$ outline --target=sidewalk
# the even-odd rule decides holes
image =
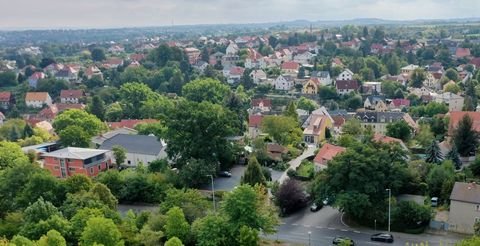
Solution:
[[[315,152],[316,147],[312,145],[309,145],[301,155],[294,159],[289,162],[290,166],[287,170],[285,170],[277,181],[281,184],[285,180],[286,180],[288,176],[287,173],[289,169],[293,169],[294,170],[301,164],[302,160],[314,155],[314,150]]]

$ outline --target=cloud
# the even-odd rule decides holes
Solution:
[[[84,0],[80,1],[68,0],[18,0],[12,1],[0,0],[0,28],[22,28],[99,27],[148,26],[169,25],[173,22],[177,24],[247,23],[258,22],[284,21],[297,19],[320,20],[335,20],[359,18],[410,19],[450,18],[473,17],[478,16],[477,11],[480,7],[480,1],[476,0],[337,0],[247,0],[240,1],[236,0]]]

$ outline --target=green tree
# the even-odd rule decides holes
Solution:
[[[262,126],[261,124],[262,131],[270,135],[276,141],[280,144],[285,145],[299,143],[302,138],[302,132],[299,126],[297,121],[290,117],[282,116],[269,116],[264,117],[262,121]]]
[[[450,68],[445,71],[445,75],[449,80],[453,80],[455,82],[459,80],[459,76],[457,71],[455,69],[451,68]]]
[[[91,137],[82,127],[75,125],[71,125],[60,131],[59,132],[60,142],[63,146],[68,147],[81,147],[85,148],[89,146],[92,135]]]
[[[89,138],[94,136],[100,133],[106,129],[106,127],[97,117],[82,110],[76,109],[71,109],[66,111],[65,111],[58,115],[53,122],[53,126],[57,132],[60,132],[71,126],[77,126],[81,128],[86,134]]]
[[[446,92],[450,92],[454,94],[456,94],[461,91],[461,88],[456,84],[450,84],[450,83],[445,86],[444,85],[443,91]]]
[[[297,121],[298,121],[298,113],[296,111],[296,105],[294,101],[290,101],[287,106],[286,111],[284,113],[285,116],[290,117]]]
[[[363,128],[361,124],[361,121],[355,118],[350,118],[352,119],[347,120],[343,126],[342,128],[342,132],[345,134],[348,134],[354,136],[358,136],[362,134],[363,130]]]
[[[89,114],[90,113],[96,116],[99,120],[103,121],[105,116],[105,105],[103,100],[97,95],[96,95],[92,98],[92,102],[88,107]]]
[[[408,123],[402,120],[393,123],[389,123],[386,128],[387,128],[387,130],[386,135],[403,140],[403,141],[407,141],[410,139],[412,130]]]
[[[38,242],[37,243],[38,246],[66,246],[66,241],[65,239],[58,231],[54,230],[49,230],[46,235],[42,236]]]
[[[88,220],[92,218],[99,217],[104,217],[104,213],[101,209],[95,208],[82,208],[75,212],[77,213],[70,219],[70,221],[72,226],[72,230],[74,238],[79,239],[80,239],[82,232],[83,232]]]
[[[425,71],[421,68],[416,68],[413,72],[410,78],[410,85],[413,87],[419,88],[423,86],[423,82],[424,82],[426,78]]]
[[[220,105],[212,104],[208,102],[199,103],[181,100],[169,115],[165,121],[166,131],[165,138],[168,146],[167,151],[170,158],[177,158],[186,160],[193,158],[215,162],[220,160],[220,155],[228,150],[229,145],[225,139],[233,133],[231,112],[227,110]]]
[[[459,154],[462,156],[469,156],[475,153],[476,149],[478,145],[478,134],[473,128],[473,121],[467,113],[459,122],[457,127],[454,131],[453,136],[453,141],[458,150]]]
[[[207,201],[203,195],[199,191],[195,189],[175,189],[173,188],[166,191],[166,195],[163,201],[160,205],[160,213],[167,213],[171,208],[176,207],[181,208],[184,213],[185,217],[189,223],[193,223],[197,219],[204,217],[211,206],[211,201]]]
[[[259,234],[258,230],[254,229],[244,225],[240,228],[238,238],[238,244],[241,246],[257,246],[259,242]]]
[[[475,246],[480,244],[480,237],[476,236],[471,237],[473,238],[464,239],[461,241],[455,244],[455,246]]]
[[[259,186],[253,187],[249,185],[241,185],[226,195],[226,196],[222,205],[222,211],[227,217],[233,227],[235,232],[238,232],[243,225],[258,230],[262,230],[265,234],[273,233],[279,221],[274,208],[269,203],[265,190]]]
[[[88,220],[86,226],[82,232],[81,241],[82,245],[89,245],[100,244],[106,246],[117,246],[124,245],[124,243],[121,239],[121,234],[114,222],[110,219],[99,217],[93,217]]]
[[[4,141],[0,141],[0,170],[2,170],[9,167],[13,167],[15,165],[19,163],[28,163],[28,158],[23,152],[19,145],[16,144],[11,142]]]
[[[447,153],[446,159],[451,160],[455,166],[457,170],[461,168],[462,163],[460,159],[458,151],[456,147],[457,146],[453,146],[451,150]]]
[[[248,162],[247,169],[246,169],[244,174],[241,179],[241,184],[249,184],[253,186],[257,184],[266,185],[266,180],[262,172],[262,168],[257,160],[255,156],[250,157],[250,158]]]
[[[178,207],[172,207],[167,213],[166,223],[164,227],[165,231],[165,234],[169,240],[170,238],[176,237],[183,241],[185,241],[189,238],[190,234],[190,226],[186,220],[183,213],[182,209]]]
[[[226,217],[222,215],[207,215],[206,217],[196,220],[195,221],[192,226],[192,230],[197,242],[197,245],[202,246],[226,246],[231,244],[231,240],[230,236],[231,234],[230,229],[231,229]]]
[[[411,229],[417,228],[425,225],[430,221],[431,217],[431,208],[427,206],[423,205],[419,205],[413,201],[402,201],[397,203],[392,212],[392,225],[400,230]]]
[[[62,79],[48,78],[46,79],[42,79],[38,81],[37,85],[36,90],[42,92],[49,92],[49,94],[52,98],[56,98],[61,95],[60,94],[61,90],[65,90],[69,88],[69,85],[67,81]]]
[[[173,237],[169,239],[165,244],[165,246],[183,246],[183,245],[182,241],[178,238],[177,237]]]
[[[140,111],[145,101],[156,99],[159,95],[151,90],[146,84],[137,82],[129,82],[124,84],[120,88],[120,95],[122,103],[124,106],[124,113],[128,116],[132,118],[140,118],[141,114]]]
[[[429,146],[435,138],[435,137],[429,125],[427,124],[420,124],[420,129],[418,133],[415,137],[415,139],[418,143],[421,146],[425,148]]]
[[[8,72],[0,72],[0,87],[14,86],[18,84],[17,77],[16,73],[7,71]]]
[[[113,155],[115,159],[115,161],[117,165],[118,166],[122,165],[125,161],[126,157],[126,149],[119,145],[116,145],[112,147]]]
[[[386,66],[387,70],[390,75],[396,75],[400,73],[400,60],[398,56],[394,53],[392,53],[392,54],[387,61]]]
[[[123,110],[121,106],[118,102],[110,104],[106,109],[105,116],[105,120],[113,122],[120,121],[121,118],[122,120],[123,114]]]
[[[305,110],[309,112],[310,113],[315,110],[319,107],[317,103],[316,102],[312,100],[302,96],[298,101],[297,104],[297,108]]]
[[[443,161],[444,158],[442,153],[439,147],[437,140],[434,139],[431,143],[426,150],[426,162],[430,163],[439,164]]]
[[[450,161],[446,161],[440,165],[435,165],[430,171],[427,177],[426,181],[428,185],[429,195],[432,197],[439,197],[443,202],[448,200],[455,181],[455,174],[453,165]]]
[[[66,192],[69,193],[75,193],[81,191],[89,191],[93,186],[92,180],[90,178],[83,174],[76,174],[72,176],[71,176],[66,179],[65,184]]]
[[[222,104],[229,93],[231,93],[230,89],[227,85],[223,84],[219,81],[214,79],[206,78],[208,79],[198,79],[191,82],[183,86],[182,91],[183,96],[189,100],[197,102],[201,102],[206,101],[216,104]]]
[[[94,48],[91,52],[91,56],[93,61],[102,61],[106,59],[105,53],[104,49],[100,48]]]

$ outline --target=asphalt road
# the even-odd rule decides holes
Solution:
[[[341,222],[341,213],[335,209],[327,206],[316,212],[311,212],[306,208],[288,217],[282,218],[282,222],[278,229],[277,234],[269,235],[268,238],[307,245],[323,246],[331,245],[333,239],[337,236],[349,237],[355,241],[356,245],[398,245],[405,246],[409,243],[419,243],[428,241],[430,246],[438,245],[442,242],[441,246],[453,245],[457,241],[462,239],[462,236],[455,234],[450,234],[443,236],[427,234],[414,235],[401,233],[393,233],[395,241],[393,244],[388,244],[370,241],[370,237],[376,231],[367,229],[357,229],[351,228]]]

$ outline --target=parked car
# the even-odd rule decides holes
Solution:
[[[219,172],[218,176],[223,177],[230,177],[233,175],[228,171],[222,171],[220,172]]]
[[[353,240],[347,237],[335,237],[332,242],[332,244],[337,245],[342,244],[340,245],[345,245],[354,246],[355,244]]]
[[[323,204],[312,203],[312,205],[310,207],[310,211],[315,212],[319,211],[323,206]]]
[[[372,234],[371,239],[373,241],[377,241],[382,242],[393,243],[394,241],[394,236],[388,233],[378,233],[373,235]]]

